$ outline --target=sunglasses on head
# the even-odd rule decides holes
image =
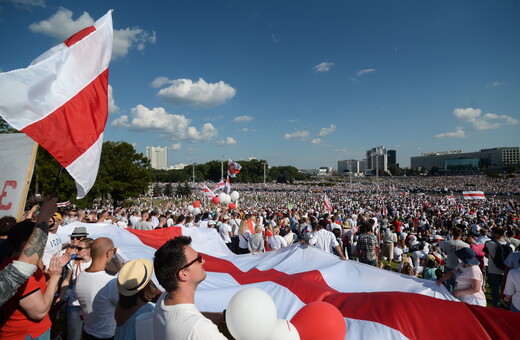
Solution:
[[[202,263],[202,255],[199,253],[197,257],[192,261],[181,267],[177,272],[177,274],[182,270],[187,268],[191,266],[192,265],[197,262]]]

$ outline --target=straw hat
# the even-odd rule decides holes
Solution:
[[[152,277],[153,269],[153,263],[147,259],[142,258],[138,259],[132,260],[124,264],[119,273],[117,281],[118,292],[124,296],[131,296],[136,294],[146,286]]]

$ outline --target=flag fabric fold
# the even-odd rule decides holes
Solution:
[[[156,249],[173,237],[184,235],[192,237],[192,247],[204,257],[207,277],[198,287],[195,297],[195,303],[200,311],[219,312],[225,309],[232,296],[244,287],[257,287],[268,293],[276,303],[278,318],[290,320],[305,304],[315,301],[325,301],[337,307],[342,314],[347,325],[347,338],[372,339],[437,339],[446,337],[446,330],[450,329],[450,337],[485,339],[504,338],[505,333],[511,338],[518,333],[517,326],[520,322],[520,315],[501,309],[472,306],[459,302],[442,286],[437,286],[435,282],[407,276],[351,261],[341,261],[336,257],[313,247],[297,244],[276,251],[253,255],[236,255],[231,253],[217,233],[205,228],[172,227],[149,231],[123,229],[113,225],[101,224],[87,224],[76,222],[59,228],[58,235],[66,237],[78,226],[86,226],[88,234],[94,238],[103,236],[112,238],[118,250],[118,255],[125,261],[138,258],[147,258],[152,260]],[[392,312],[382,312],[384,306]],[[472,327],[460,327],[461,323]]]
[[[225,182],[226,181],[222,180],[218,182],[215,188],[212,189],[213,192],[224,189],[225,187]]]
[[[111,58],[113,34],[111,10],[92,25],[73,35],[63,43],[52,48],[37,58],[26,68],[0,74],[0,115],[13,127],[25,133],[43,147],[66,169],[76,182],[78,198],[83,198],[94,184],[98,171],[104,131],[108,114],[108,68]]]
[[[206,197],[211,198],[217,197],[216,196],[216,194],[210,189],[205,185],[204,184],[203,189],[204,193]]]
[[[228,169],[227,173],[229,177],[234,178],[236,177],[237,176],[235,175],[239,173],[241,169],[241,165],[240,164],[229,159],[228,165]]]

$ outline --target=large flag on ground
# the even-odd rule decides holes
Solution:
[[[229,177],[234,178],[237,176],[235,175],[239,173],[241,169],[241,165],[239,163],[235,162],[230,159],[228,163],[228,170],[227,172]]]
[[[198,287],[194,302],[200,311],[219,312],[224,310],[232,296],[243,288],[256,287],[268,293],[276,303],[278,318],[290,320],[304,305],[314,301],[330,302],[340,310],[347,325],[346,339],[424,339],[513,339],[519,336],[520,315],[497,308],[472,306],[459,302],[442,286],[437,286],[435,282],[416,278],[351,261],[341,261],[335,256],[313,247],[296,244],[281,250],[254,255],[236,255],[230,252],[216,231],[205,228],[173,227],[149,231],[123,229],[113,225],[99,224],[86,224],[75,222],[58,229],[60,237],[68,238],[75,227],[85,226],[90,237],[106,236],[114,240],[118,253],[125,261],[143,257],[152,260],[155,252],[163,243],[174,237],[182,235],[192,236],[192,247],[204,257],[207,277]]]
[[[68,172],[75,179],[79,198],[83,198],[93,186],[98,172],[103,139],[103,132],[106,124],[108,112],[108,68],[111,57],[113,34],[111,10],[91,26],[86,28],[72,36],[63,43],[52,48],[37,58],[26,68],[0,74],[0,115],[13,127],[25,133],[48,151]]]
[[[469,200],[474,200],[481,199],[485,200],[486,199],[483,191],[463,191],[463,195],[464,199]]]

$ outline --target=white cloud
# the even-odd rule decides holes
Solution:
[[[257,129],[241,128],[243,129],[237,130],[240,132],[257,132]]]
[[[217,135],[217,129],[210,123],[205,123],[200,130],[195,127],[189,125],[191,120],[182,115],[171,114],[161,107],[150,109],[142,105],[138,105],[131,109],[132,119],[125,115],[117,119],[111,124],[114,126],[124,126],[136,130],[140,130],[155,131],[162,134],[161,137],[167,138],[173,140],[184,140],[192,142],[206,140],[210,140]]]
[[[321,137],[326,136],[332,133],[336,130],[336,126],[333,124],[332,124],[329,126],[331,127],[325,128],[320,129],[320,131],[318,135]]]
[[[13,7],[20,9],[31,10],[36,7],[41,7],[45,9],[46,5],[44,0],[6,0],[6,1],[11,3],[15,6]]]
[[[182,148],[182,147],[181,143],[175,143],[176,144],[172,144],[170,147],[170,149],[174,150],[178,150]]]
[[[233,138],[231,137],[227,137],[224,139],[219,141],[218,140],[216,144],[221,146],[225,146],[234,145],[238,142]]]
[[[115,104],[115,101],[113,97],[113,89],[111,85],[108,85],[108,109],[109,113],[118,113],[120,112],[120,108]]]
[[[443,133],[435,135],[435,138],[439,139],[444,138],[465,138],[466,136],[465,132],[460,128],[457,128],[456,131]]]
[[[365,74],[371,73],[377,70],[370,68],[372,69],[365,69],[361,70],[356,73],[357,77],[361,76]]]
[[[504,83],[496,81],[491,83],[490,83],[485,86],[487,87],[499,87],[504,85]]]
[[[169,80],[167,77],[161,76],[160,77],[156,77],[152,82],[151,84],[152,88],[157,88],[161,87],[166,84],[167,84]]]
[[[311,140],[311,143],[314,144],[318,144],[322,143],[322,140],[319,138],[315,138]]]
[[[80,17],[74,20],[72,11],[62,7],[53,15],[48,19],[29,25],[29,29],[33,32],[50,36],[63,41],[75,33],[87,27],[92,25],[95,21],[88,12],[83,12]],[[156,39],[155,32],[150,33],[138,27],[133,28],[115,29],[114,32],[112,58],[116,59],[121,57],[125,57],[130,49],[135,48],[141,52],[148,43],[155,43]]]
[[[111,126],[120,127],[129,127],[130,125],[129,120],[128,122],[128,117],[127,115],[123,115],[121,116],[113,121],[112,120]]]
[[[165,80],[160,77],[161,79],[156,82],[157,77],[153,84],[169,84],[171,85],[160,90],[157,95],[160,99],[169,104],[175,106],[181,106],[186,105],[210,108],[224,103],[229,99],[235,97],[236,91],[234,88],[222,81],[215,83],[207,83],[204,79],[200,78],[196,83],[189,79]]]
[[[246,123],[251,121],[255,118],[254,117],[246,115],[242,115],[244,116],[238,116],[233,119],[233,122],[244,123]]]
[[[308,137],[309,136],[309,132],[307,131],[297,131],[295,132],[290,134],[286,134],[284,135],[284,139],[304,139]]]
[[[474,108],[457,108],[453,110],[454,116],[460,121],[471,123],[475,129],[480,130],[484,130],[495,129],[504,125],[516,125],[520,123],[518,119],[505,115],[499,115],[492,113],[487,113],[482,116],[482,110]]]
[[[328,72],[334,64],[333,62],[323,62],[313,67],[313,70],[316,72]]]

